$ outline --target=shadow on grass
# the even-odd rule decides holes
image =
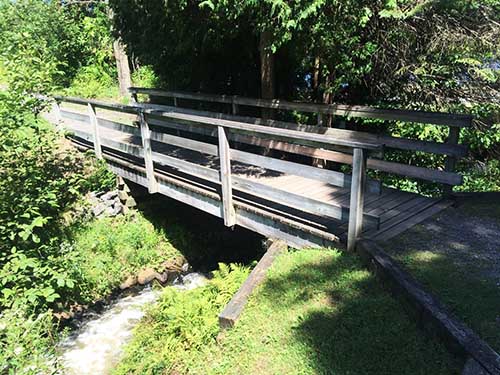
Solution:
[[[457,209],[449,209],[413,228],[383,245],[385,250],[396,260],[429,291],[435,294],[455,316],[471,328],[496,351],[500,351],[500,193],[470,193],[459,197]]]
[[[303,309],[293,333],[294,340],[299,343],[305,343],[313,354],[308,359],[317,372],[324,374],[457,374],[460,364],[448,354],[440,343],[426,338],[416,327],[416,323],[407,316],[402,306],[381,288],[374,276],[363,268],[354,255],[342,254],[322,262],[306,262],[292,268],[283,273],[273,274],[264,285],[262,291],[266,298],[274,302],[277,311],[284,310],[302,305]]]
[[[216,269],[219,262],[249,264],[263,255],[263,237],[257,234],[237,226],[232,229],[225,226],[222,220],[202,211],[159,194],[151,195],[141,194],[140,190],[134,194],[138,204],[138,208],[149,221],[154,225],[156,229],[163,232],[167,240],[181,252],[194,269],[205,272]]]
[[[457,266],[449,255],[439,254],[428,251],[421,251],[411,250],[402,255],[394,257],[402,263],[404,268],[418,280],[428,290],[435,294],[451,313],[471,328],[496,351],[500,351],[500,287],[482,273],[478,266],[461,264]]]

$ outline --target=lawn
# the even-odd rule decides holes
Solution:
[[[471,196],[459,201],[459,207],[449,209],[443,213],[413,228],[387,243],[383,244],[383,248],[430,291],[434,293],[448,308],[455,315],[473,329],[496,351],[500,351],[500,194],[489,193]]]
[[[203,337],[203,345],[192,341],[193,335],[183,335],[187,338],[176,347],[174,356],[171,351],[160,360],[157,356],[181,331],[166,333],[162,329],[169,321],[178,322],[187,311],[167,305],[176,299],[169,298],[152,309],[138,328],[119,369],[119,373],[180,373],[203,374],[451,374],[459,372],[459,365],[446,351],[440,343],[427,339],[418,331],[414,322],[406,316],[401,305],[381,288],[374,275],[362,267],[356,256],[332,250],[300,250],[280,255],[269,271],[266,281],[255,291],[235,328],[218,334],[213,330]],[[156,364],[153,372],[139,365],[152,362]],[[203,327],[190,326],[190,331],[199,332]],[[198,324],[191,311],[189,321]],[[220,311],[220,305],[214,312]]]

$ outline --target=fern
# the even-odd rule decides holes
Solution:
[[[218,320],[218,314],[228,302],[248,275],[249,271],[248,267],[236,264],[229,264],[219,263],[219,269],[213,272],[213,277],[206,286],[189,291],[182,291],[172,288],[167,288],[163,293],[159,303],[150,310],[143,321],[137,328],[132,342],[126,347],[124,359],[115,371],[116,374],[143,374],[168,373],[174,370],[183,373],[188,366],[188,360],[209,343],[214,341],[219,331]],[[144,347],[148,347],[148,353],[144,352]],[[151,351],[157,354],[151,357]]]

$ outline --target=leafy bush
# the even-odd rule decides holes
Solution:
[[[188,357],[209,343],[214,342],[219,331],[218,320],[218,314],[237,290],[248,274],[248,268],[233,264],[229,265],[219,264],[219,271],[214,271],[213,277],[206,286],[189,291],[182,291],[172,288],[167,288],[163,293],[159,302],[149,310],[143,322],[136,328],[133,340],[125,349],[125,358],[116,370],[115,374],[135,374],[184,373]],[[144,351],[145,346],[148,350]]]
[[[36,315],[31,315],[22,309],[4,310],[0,315],[0,373],[5,374],[16,374],[21,375],[30,374],[51,374],[56,373],[55,346],[58,335],[52,321],[52,316],[51,311]]]
[[[135,70],[132,74],[132,81],[135,86],[140,87],[144,87],[153,88],[158,87],[159,83],[159,79],[153,69],[149,66],[143,66]]]
[[[108,170],[106,162],[102,159],[97,159],[93,150],[89,150],[83,159],[85,168],[85,174],[81,180],[80,183],[82,191],[90,191],[95,192],[108,191],[112,189],[116,186],[116,176]]]
[[[15,86],[23,91],[40,92],[52,87],[66,84],[78,68],[83,57],[82,51],[84,50],[82,43],[84,39],[80,38],[78,24],[74,22],[62,6],[53,1],[23,0],[13,2],[8,0],[0,0],[0,48],[0,58],[5,66],[9,84]]]
[[[12,100],[0,101],[0,120],[3,130],[0,136],[0,157],[2,164],[0,171],[0,283],[2,287],[0,298],[0,305],[7,306],[23,304],[28,301],[32,306],[52,302],[60,296],[55,292],[57,284],[65,283],[67,276],[63,269],[50,267],[57,255],[56,235],[60,232],[60,222],[61,214],[78,196],[78,182],[83,171],[71,152],[60,153],[59,149],[57,135],[45,124],[35,119],[29,109],[11,105]]]
[[[0,159],[2,163],[0,170],[0,307],[14,307],[28,305],[35,309],[40,309],[47,305],[51,305],[61,298],[62,293],[71,293],[76,281],[67,271],[72,261],[60,252],[60,244],[65,235],[64,214],[88,189],[99,187],[99,177],[106,176],[105,187],[109,186],[109,176],[92,161],[86,161],[74,150],[68,147],[62,147],[63,139],[46,123],[36,118],[34,112],[39,105],[36,100],[24,100],[22,96],[5,92],[0,94],[0,122],[3,131],[0,135]],[[99,172],[96,176],[92,176],[93,171]],[[87,181],[87,173],[92,177]]]
[[[90,65],[82,68],[78,71],[69,88],[65,92],[66,94],[88,98],[117,97],[119,94],[116,80],[104,69],[99,65]]]
[[[456,188],[457,191],[462,192],[477,192],[496,191],[500,191],[500,160],[491,160],[490,162],[484,163],[477,162],[464,173],[464,183]]]

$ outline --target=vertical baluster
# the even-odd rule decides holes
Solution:
[[[446,143],[455,145],[459,143],[460,128],[451,126],[449,130],[449,134]],[[447,155],[445,162],[445,171],[450,172],[454,172],[457,159],[452,155]],[[450,195],[452,192],[453,185],[444,185],[444,191],[445,195]]]
[[[232,109],[232,113],[233,115],[237,115],[238,113],[238,104],[234,102],[234,100],[236,97],[237,96],[233,96]]]
[[[53,110],[56,120],[56,127],[58,130],[62,129],[62,121],[63,123],[60,106],[60,102],[56,100],[52,106]]]
[[[362,234],[363,214],[364,198],[366,178],[366,155],[364,150],[359,148],[354,148],[351,188],[348,233],[348,238],[347,247],[348,251],[354,251],[355,249],[357,238]]]
[[[97,116],[95,111],[95,107],[92,104],[88,103],[88,111],[90,119],[90,122],[92,129],[94,141],[94,146],[95,154],[98,159],[102,159],[102,149],[100,139],[99,130],[99,126]]]
[[[158,183],[154,171],[154,166],[152,158],[151,135],[151,131],[147,122],[143,111],[140,111],[139,114],[140,126],[144,158],[148,183],[148,189],[150,193],[154,193],[158,192]]]
[[[231,166],[230,159],[230,152],[229,143],[227,138],[226,131],[222,126],[218,126],[218,133],[220,169],[220,177],[222,192],[222,206],[224,222],[225,226],[234,226],[236,223],[236,216],[232,200]]]
[[[135,91],[131,91],[131,94],[132,104],[137,104],[138,102],[138,97],[136,92]]]

